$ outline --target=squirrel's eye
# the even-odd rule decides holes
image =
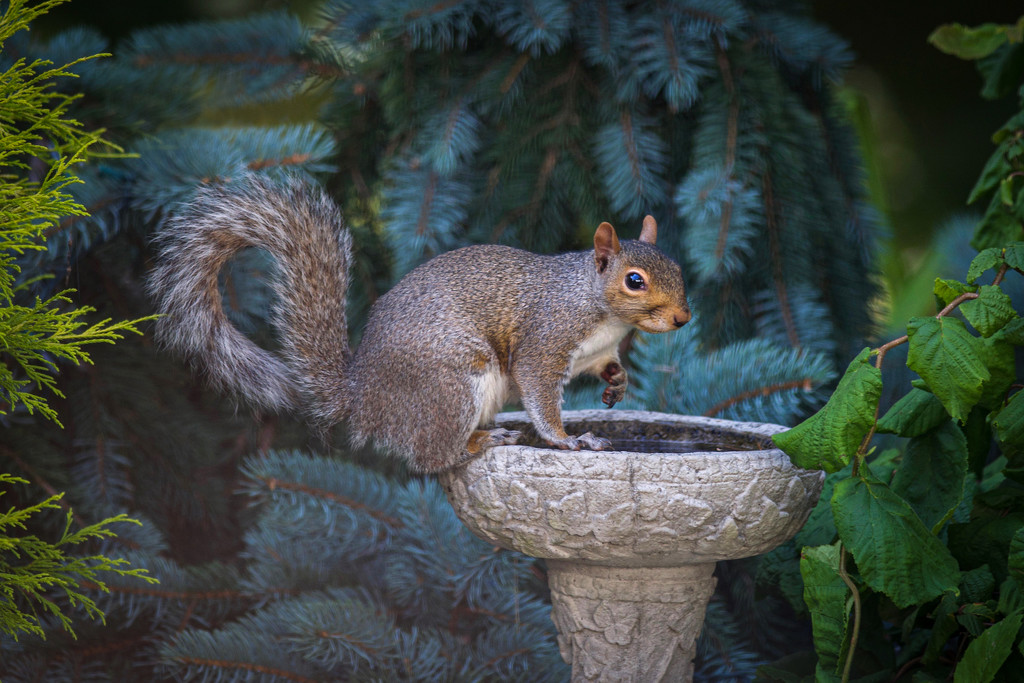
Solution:
[[[636,272],[628,272],[625,278],[625,283],[628,288],[632,290],[637,291],[644,289],[646,285],[643,276]]]

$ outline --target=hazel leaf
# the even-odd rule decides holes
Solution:
[[[1001,248],[991,247],[983,250],[973,259],[969,267],[966,279],[968,283],[973,284],[981,274],[990,269],[1000,266],[1003,260]]]
[[[963,302],[960,307],[962,313],[975,329],[985,337],[990,337],[996,332],[1017,316],[1010,298],[999,286],[985,285],[980,288],[978,298]]]
[[[874,421],[882,386],[881,373],[870,361],[871,351],[865,347],[850,364],[826,405],[808,419],[791,429],[773,436],[775,444],[788,454],[797,466],[807,469],[823,469],[828,472],[837,471],[849,463]]]
[[[990,374],[981,357],[980,340],[969,333],[961,320],[945,316],[941,318],[931,317],[916,317],[911,319],[908,325],[909,345],[907,365],[921,377],[951,415],[961,423],[965,422],[971,409],[981,397],[984,383],[990,379]]]
[[[832,508],[840,538],[853,555],[862,578],[872,588],[887,595],[900,608],[929,601],[950,590],[956,590],[960,580],[958,564],[947,548],[925,525],[907,502],[885,484],[862,470],[861,476],[842,480],[837,483],[832,500]]]

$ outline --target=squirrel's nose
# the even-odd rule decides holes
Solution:
[[[692,316],[687,306],[680,309],[680,310],[673,314],[673,324],[678,328],[690,321]]]

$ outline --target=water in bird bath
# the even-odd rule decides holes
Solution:
[[[612,450],[640,453],[679,453],[752,451],[773,448],[770,438],[762,436],[753,437],[711,427],[683,425],[671,422],[617,420],[570,420],[565,421],[566,431],[570,434],[581,434],[589,431],[612,442]],[[530,423],[518,421],[502,421],[502,427],[523,432],[518,444],[540,448],[549,448],[537,435]]]

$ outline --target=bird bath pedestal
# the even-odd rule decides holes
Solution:
[[[571,452],[538,447],[524,413],[499,414],[498,425],[525,431],[520,445],[491,448],[484,456],[439,477],[458,516],[476,535],[498,546],[546,559],[560,653],[572,666],[572,681],[689,681],[692,677],[696,641],[715,582],[712,575],[716,561],[762,554],[791,538],[802,526],[820,494],[825,473],[798,469],[769,439],[781,426],[636,411],[575,411],[563,415],[568,433],[592,432],[611,439],[616,450]]]

